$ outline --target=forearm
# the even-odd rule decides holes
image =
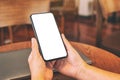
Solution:
[[[79,72],[79,74],[77,78],[79,80],[94,80],[92,79],[97,80],[120,80],[120,74],[118,74],[107,71],[102,70],[92,66],[87,65],[87,66],[82,69],[81,68],[81,72]]]

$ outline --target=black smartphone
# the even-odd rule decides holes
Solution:
[[[42,55],[43,59],[46,61],[48,61],[58,59],[67,57],[67,52],[62,39],[58,28],[53,14],[51,13],[41,13],[37,14],[32,14],[31,17],[32,22],[33,26],[33,29],[37,39],[39,46],[39,50]]]

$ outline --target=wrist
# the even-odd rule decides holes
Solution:
[[[76,76],[75,78],[79,80],[81,80],[83,75],[84,73],[85,75],[87,68],[88,70],[89,65],[85,63],[84,63],[77,69],[76,73],[77,71]]]
[[[44,77],[45,76],[39,75],[37,76],[36,74],[35,76],[31,76],[31,80],[45,80]]]

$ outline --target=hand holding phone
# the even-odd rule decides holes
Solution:
[[[31,15],[31,19],[33,24],[33,29],[39,45],[39,50],[42,55],[43,59],[46,61],[58,59],[62,58],[67,57],[67,52],[63,42],[59,31],[57,25],[55,21],[54,16],[52,13],[41,13],[39,14],[35,14]]]

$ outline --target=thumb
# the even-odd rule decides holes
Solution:
[[[68,50],[72,48],[71,44],[69,42],[64,35],[65,34],[61,34],[63,40],[67,49]]]
[[[34,38],[31,39],[32,43],[32,51],[35,52],[39,52],[38,47],[37,40]]]

